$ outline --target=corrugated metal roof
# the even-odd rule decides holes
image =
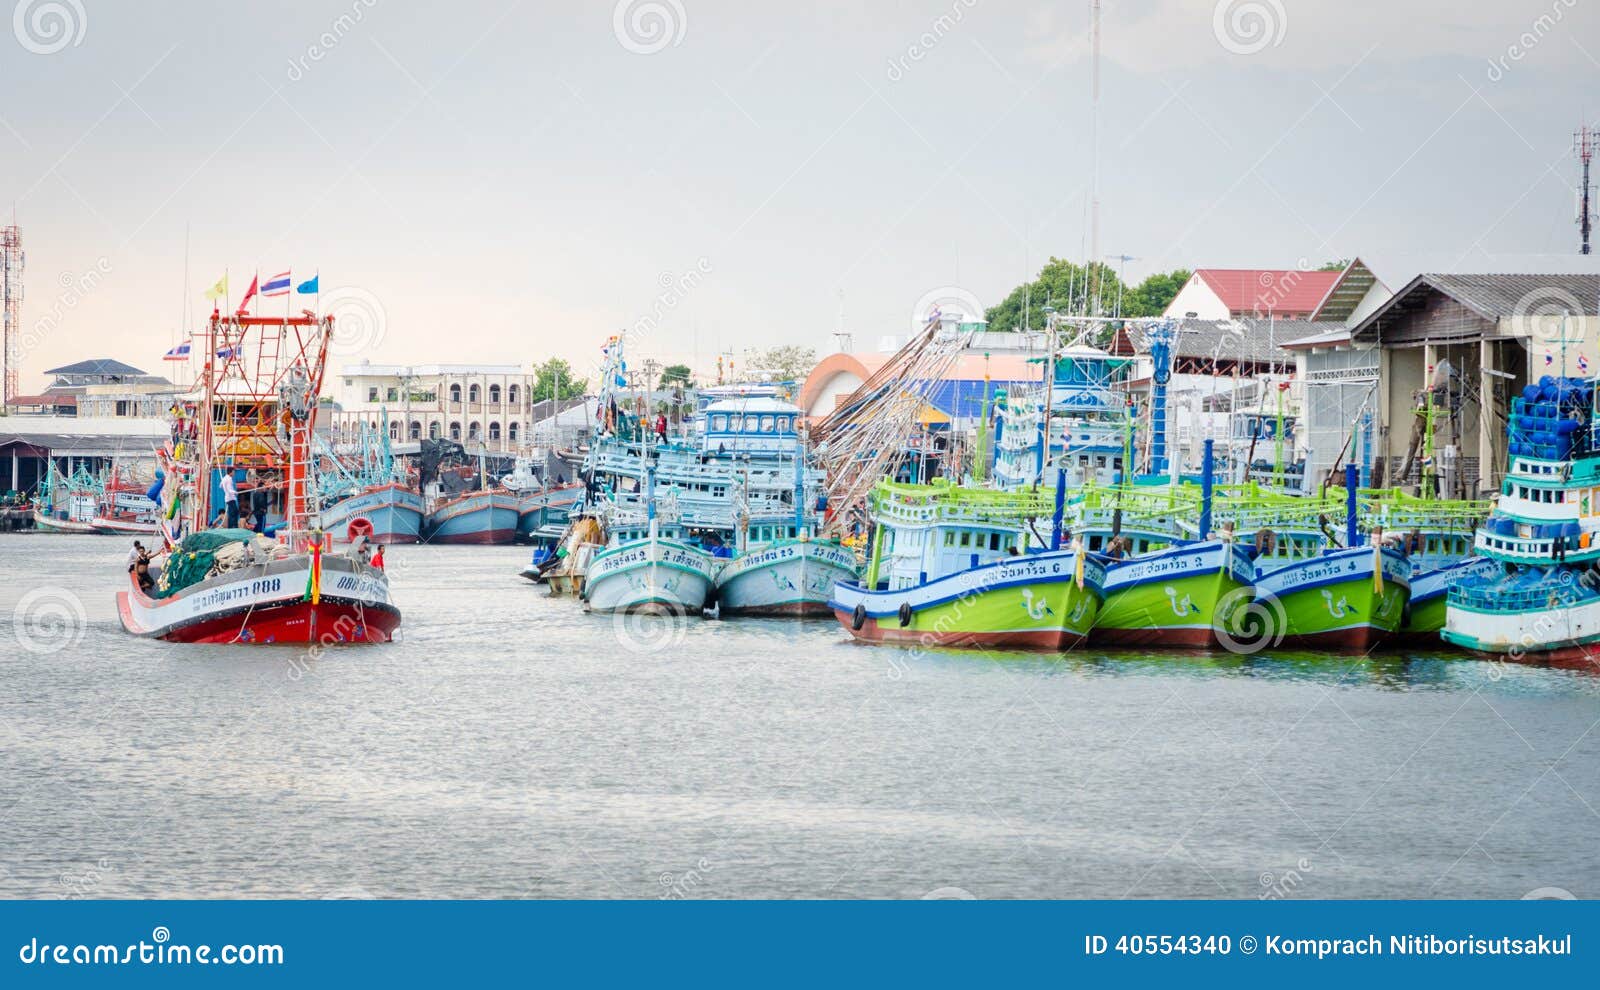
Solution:
[[[1174,357],[1197,359],[1210,358],[1281,362],[1292,359],[1284,345],[1308,336],[1344,330],[1343,324],[1335,322],[1277,319],[1240,318],[1229,320],[1208,320],[1188,319],[1177,321],[1179,330],[1174,349]],[[1137,353],[1148,353],[1148,328],[1130,323],[1128,332]]]
[[[1428,273],[1418,277],[1423,283],[1458,300],[1491,320],[1523,313],[1552,312],[1554,307],[1574,306],[1574,314],[1595,315],[1600,312],[1600,274],[1525,274],[1503,273],[1467,274]],[[1418,284],[1415,279],[1403,292],[1408,291]]]

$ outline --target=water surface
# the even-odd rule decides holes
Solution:
[[[854,645],[834,622],[636,620],[622,625],[547,596],[515,574],[527,556],[521,548],[395,547],[387,555],[404,622],[402,643],[309,654],[297,648],[179,646],[125,636],[113,609],[127,545],[115,538],[0,535],[0,781],[0,897],[925,897],[1520,897],[1541,887],[1600,897],[1600,862],[1590,849],[1600,806],[1600,680],[1580,672],[1496,665],[1442,653],[1344,659],[1321,656],[989,655]]]

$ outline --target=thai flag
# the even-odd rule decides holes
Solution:
[[[281,296],[288,295],[291,289],[291,273],[286,271],[270,277],[266,283],[261,286],[261,296],[266,297]]]
[[[216,351],[217,358],[227,359],[237,357],[241,352],[237,346],[227,346]]]
[[[170,361],[178,361],[187,360],[190,353],[190,342],[185,342],[171,349],[165,353],[163,360]]]
[[[1586,373],[1588,369],[1588,363],[1585,356],[1580,355],[1577,362],[1580,373]]]
[[[1547,352],[1545,356],[1544,355],[1545,361],[1544,362],[1547,367],[1553,365],[1553,356],[1551,353]]]

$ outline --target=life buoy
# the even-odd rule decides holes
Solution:
[[[358,537],[366,537],[370,540],[374,532],[374,527],[371,521],[363,516],[356,516],[351,519],[347,525],[347,541],[354,543]]]
[[[862,629],[868,616],[864,604],[858,604],[853,611],[852,620],[852,629],[858,631]]]
[[[1276,537],[1274,532],[1269,529],[1263,528],[1255,533],[1254,544],[1258,553],[1271,554],[1275,552],[1276,544]]]
[[[909,602],[901,602],[898,613],[899,623],[902,628],[910,625],[912,617],[912,609]]]

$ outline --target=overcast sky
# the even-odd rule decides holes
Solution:
[[[905,330],[930,297],[993,304],[1050,256],[1087,256],[1085,195],[1090,179],[1088,1],[912,0],[864,3],[679,0],[427,4],[369,0],[275,4],[85,0],[0,0],[14,14],[0,35],[0,203],[14,204],[28,252],[24,391],[44,385],[43,369],[83,357],[115,357],[156,372],[183,323],[186,226],[192,300],[228,268],[236,299],[255,271],[312,274],[362,328],[345,349],[378,362],[535,362],[554,352],[588,368],[605,335],[658,312],[658,325],[637,351],[710,368],[717,352],[793,342],[828,350],[841,316],[862,350]],[[1221,0],[1105,0],[1099,254],[1126,254],[1129,279],[1178,266],[1285,267],[1359,254],[1393,285],[1423,270],[1597,270],[1576,258],[1574,127],[1600,119],[1600,12],[1591,0]]]

